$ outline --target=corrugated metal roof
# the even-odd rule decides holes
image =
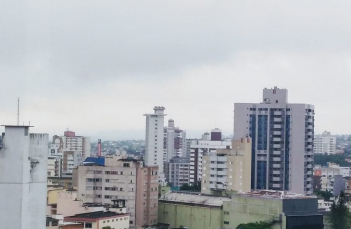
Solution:
[[[165,201],[178,203],[191,204],[205,205],[212,206],[218,206],[218,207],[223,205],[223,201],[230,201],[230,198],[226,197],[215,196],[211,195],[207,195],[199,193],[181,192],[169,192],[159,198],[160,201]]]

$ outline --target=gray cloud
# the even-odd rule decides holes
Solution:
[[[16,98],[21,97],[23,109],[23,120],[32,120],[38,131],[56,133],[69,126],[85,134],[94,135],[98,132],[119,138],[136,133],[143,136],[144,120],[142,114],[152,111],[153,105],[166,105],[169,116],[175,119],[180,126],[196,133],[218,126],[228,134],[232,131],[233,102],[260,102],[262,88],[276,85],[289,88],[291,102],[303,102],[315,104],[317,112],[316,132],[328,129],[334,132],[347,133],[351,127],[347,126],[347,112],[335,116],[334,112],[348,102],[347,93],[350,82],[351,59],[350,32],[351,18],[349,11],[351,2],[345,1],[330,2],[318,0],[286,2],[272,0],[263,2],[249,1],[216,2],[204,1],[179,1],[175,2],[153,1],[97,1],[69,0],[55,1],[34,0],[27,3],[3,1],[0,11],[0,108],[0,121],[15,122]]]

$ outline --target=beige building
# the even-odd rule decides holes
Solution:
[[[90,164],[78,167],[77,175],[78,197],[85,203],[95,203],[110,204],[113,199],[125,199],[126,201],[127,212],[130,213],[130,224],[131,228],[139,228],[145,225],[152,225],[157,223],[158,199],[158,167],[144,167],[143,162],[139,160],[131,159],[124,159],[120,157],[115,156],[111,157],[105,157],[105,166]]]
[[[61,172],[60,168],[61,164],[61,158],[60,160],[59,156],[48,156],[48,167],[47,169],[48,177],[60,177],[61,175],[60,171]]]
[[[217,193],[225,190],[241,192],[251,192],[251,138],[242,138],[238,140],[233,140],[231,149],[218,149],[217,152],[210,152],[203,156],[203,167],[202,188],[201,192],[206,194]]]

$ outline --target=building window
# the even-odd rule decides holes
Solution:
[[[85,223],[85,228],[92,228],[92,223]]]
[[[225,211],[224,210],[224,215],[229,215],[229,212]]]
[[[224,224],[228,225],[230,223],[228,221],[224,221]]]
[[[130,221],[130,224],[133,224],[133,221]]]

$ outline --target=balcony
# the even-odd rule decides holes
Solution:
[[[274,120],[272,121],[277,122],[281,122],[282,120],[282,118],[274,118]]]
[[[273,141],[276,142],[280,142],[281,140],[281,138],[273,138]]]
[[[275,168],[281,168],[281,164],[273,164],[272,167]]]
[[[211,184],[208,186],[212,189],[225,189],[225,186],[222,184]]]
[[[226,169],[227,167],[227,165],[225,164],[217,164],[217,168]]]
[[[273,161],[276,162],[280,162],[281,160],[281,158],[279,157],[273,157]]]
[[[279,144],[273,144],[273,148],[281,148],[281,145]]]
[[[210,181],[215,182],[213,183],[219,182],[223,183],[227,182],[227,181],[226,177],[210,177]]]
[[[276,135],[281,135],[281,131],[274,131],[273,134]]]
[[[273,155],[281,155],[282,154],[281,151],[273,151]]]
[[[275,181],[281,181],[281,178],[279,177],[273,177],[272,180]]]
[[[274,169],[273,174],[276,175],[280,175],[281,173],[281,171],[275,171]]]
[[[281,185],[279,184],[273,184],[272,187],[275,188],[281,188]]]
[[[210,170],[210,175],[221,175],[226,176],[227,174],[227,172],[226,171],[222,171]]]
[[[277,128],[282,128],[282,125],[278,124],[274,124],[274,126],[272,127]]]

